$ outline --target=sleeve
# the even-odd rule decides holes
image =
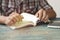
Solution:
[[[5,1],[3,0],[2,3],[3,15],[7,16],[15,10],[15,1],[13,0],[7,0]]]
[[[8,6],[9,10],[6,12],[7,14],[8,15],[12,13],[14,10],[15,12],[15,0],[9,0],[9,2]]]
[[[46,10],[48,9],[52,9],[51,5],[48,5],[50,4],[46,1],[48,0],[39,0],[39,8],[38,9],[42,8]]]

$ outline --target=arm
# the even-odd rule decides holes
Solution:
[[[41,8],[45,9],[46,12],[49,17],[49,19],[54,18],[56,18],[56,14],[52,7],[50,6],[52,5],[48,5],[50,4],[46,1],[48,0],[41,0],[40,3]]]
[[[49,19],[56,18],[56,14],[52,7],[48,4],[46,0],[40,0],[39,4],[40,4],[39,8],[37,9],[39,9],[37,13],[35,15],[42,21],[47,21]]]
[[[7,6],[6,3],[5,3],[6,1],[5,0],[2,0],[1,6],[2,5],[0,10],[1,12],[0,12],[0,23],[4,23],[7,17],[6,16],[8,16],[10,12],[11,13],[12,11],[14,11],[14,2],[11,2],[11,1],[7,1],[7,3],[9,3]],[[2,15],[5,15],[5,16],[2,16]],[[9,2],[11,2],[10,4]],[[2,4],[4,4],[3,6]],[[13,5],[12,5],[13,4]],[[8,6],[9,5],[9,6]]]
[[[14,9],[15,8],[15,4],[14,4],[15,3],[14,0],[11,0],[8,2],[9,3],[9,5],[6,5],[4,2],[5,2],[5,0],[3,0],[4,2],[2,2],[4,5],[2,5],[2,9],[4,12],[2,13],[2,11],[1,12],[2,14],[6,16],[2,16],[2,15],[0,15],[0,23],[2,23],[2,24],[11,25],[14,24],[15,22],[22,20],[22,17],[17,13],[13,11],[16,11]],[[9,2],[10,2],[10,3]],[[9,14],[10,14],[10,15]],[[9,15],[9,16],[8,16]]]

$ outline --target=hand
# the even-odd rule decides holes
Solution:
[[[22,19],[23,17],[17,13],[15,12],[14,12],[8,16],[5,21],[5,24],[8,25],[13,25],[14,24],[18,21],[22,21]]]
[[[48,19],[48,15],[46,11],[42,9],[41,9],[34,15],[39,18],[40,21],[47,22],[49,18]]]

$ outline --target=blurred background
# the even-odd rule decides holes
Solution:
[[[54,9],[57,14],[57,18],[60,18],[60,0],[47,0],[48,2]]]

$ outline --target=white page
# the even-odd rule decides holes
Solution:
[[[27,13],[22,13],[21,15],[25,18],[22,20],[31,21],[35,24],[33,25],[36,25],[37,22],[39,18],[38,18],[35,16],[31,14]]]

